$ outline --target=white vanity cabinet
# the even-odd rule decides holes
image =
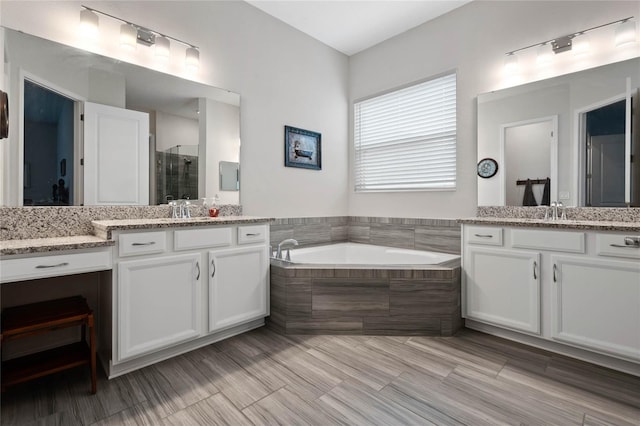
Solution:
[[[118,360],[123,360],[171,346],[175,344],[199,337],[202,331],[201,322],[202,311],[201,294],[202,271],[200,253],[195,253],[125,261],[118,263],[117,289],[118,335]]]
[[[640,236],[634,233],[571,229],[554,229],[462,224],[463,312],[468,327],[575,356],[625,371],[638,371],[640,356],[640,248],[630,247],[625,243],[625,238]]]
[[[552,326],[551,335],[553,339],[606,353],[640,361],[640,265],[637,260],[628,262],[576,257],[551,256],[552,269],[551,308]]]
[[[266,284],[268,280],[269,261],[267,248],[263,244],[254,247],[238,248],[226,250],[209,251],[209,333],[249,320],[268,316],[268,311]]]
[[[522,251],[480,247],[468,247],[466,254],[465,269],[467,274],[466,289],[466,314],[469,318],[536,334],[540,334],[540,253]]]
[[[111,294],[103,295],[105,300],[111,298],[112,313],[110,363],[108,367],[109,376],[113,377],[263,325],[269,310],[269,285],[268,224],[248,225],[200,225],[148,230],[114,231],[114,270]]]

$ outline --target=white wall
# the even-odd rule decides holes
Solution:
[[[156,151],[164,151],[177,145],[199,145],[199,127],[198,120],[186,118],[156,110]]]
[[[593,54],[577,62],[570,54],[559,59],[554,67],[539,74],[531,64],[532,58],[530,52],[521,59],[524,71],[519,77],[506,80],[502,72],[505,53],[526,46],[563,35],[631,16],[640,17],[640,1],[601,1],[475,1],[351,57],[349,73],[349,89],[351,101],[455,69],[458,77],[458,131],[457,190],[452,192],[377,193],[362,194],[353,192],[353,176],[349,176],[349,215],[453,218],[475,215],[477,205],[476,170],[476,95],[508,86],[616,61],[638,55],[638,46],[631,51],[616,50],[598,39],[592,39]],[[613,28],[602,30],[612,35]]]
[[[204,83],[228,89],[241,94],[241,143],[242,173],[241,202],[246,214],[279,217],[345,215],[347,211],[348,139],[348,61],[347,57],[242,1],[186,1],[164,2],[136,1],[89,2],[65,1],[35,3],[3,0],[1,22],[4,26],[73,46],[83,48],[160,70],[144,47],[139,47],[135,55],[125,55],[116,47],[117,25],[100,16],[101,36],[95,44],[81,40],[77,31],[80,9],[83,4],[198,45],[201,52],[201,66],[199,72],[191,78]],[[284,167],[284,124],[323,133],[323,170],[316,171]],[[184,77],[182,54],[176,46],[168,72]]]

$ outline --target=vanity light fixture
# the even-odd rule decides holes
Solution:
[[[160,59],[167,60],[170,55],[170,41],[167,37],[161,36],[157,36],[155,39],[155,56]]]
[[[99,20],[98,15],[91,10],[87,9],[83,9],[80,14],[80,28],[83,35],[90,37],[94,37],[98,34],[98,30]]]
[[[136,28],[129,24],[125,23],[120,26],[120,46],[128,50],[135,50],[136,45],[137,33]]]
[[[551,47],[548,43],[544,43],[539,45],[537,49],[537,54],[536,61],[538,65],[542,66],[547,65],[552,62],[553,58]]]
[[[517,61],[516,53],[535,47],[539,48],[537,61],[539,64],[551,61],[551,54],[547,58],[548,45],[552,46],[550,50],[557,54],[568,51],[573,50],[575,54],[583,54],[588,52],[590,47],[588,32],[615,24],[619,24],[615,32],[615,46],[619,47],[636,41],[636,27],[633,16],[604,24],[558,37],[514,50],[506,53],[505,64],[505,72],[513,72],[514,65]]]
[[[636,37],[637,35],[635,22],[630,19],[626,19],[616,28],[615,33],[615,47],[621,47],[636,42]]]
[[[97,34],[98,30],[98,15],[102,15],[121,22],[120,33],[120,45],[124,48],[134,50],[137,44],[141,44],[149,47],[154,45],[154,53],[157,58],[167,60],[170,55],[171,41],[176,42],[186,47],[185,64],[188,71],[195,72],[199,67],[199,48],[192,44],[131,22],[101,11],[82,5],[82,9],[80,13],[80,26],[83,33],[89,33]]]

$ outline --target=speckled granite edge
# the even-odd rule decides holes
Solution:
[[[114,246],[116,241],[111,240],[107,240],[94,236],[79,236],[35,239],[9,240],[0,241],[0,256],[36,253],[40,253],[61,250],[66,250],[85,249]]]
[[[596,208],[592,207],[567,207],[565,210],[566,217],[571,221],[596,221],[619,222],[640,222],[640,208],[616,208],[600,207]],[[533,219],[543,219],[548,208],[544,206],[532,207],[502,206],[480,206],[477,209],[477,217],[508,218]]]
[[[589,221],[585,220],[574,220],[546,221],[544,219],[518,218],[481,217],[458,219],[458,223],[465,224],[490,225],[520,227],[550,228],[555,229],[575,229],[584,230],[607,231],[640,232],[640,222],[621,222],[617,221],[593,220]]]
[[[97,220],[170,218],[171,210],[167,204],[158,206],[85,206],[47,207],[0,207],[0,240],[28,239],[41,238],[63,237],[81,235],[93,235],[92,221]],[[220,205],[220,217],[235,216],[242,216],[242,207],[238,205]],[[192,217],[208,217],[208,210],[201,205],[195,203],[191,208]]]
[[[198,217],[187,219],[169,219],[165,218],[151,219],[104,220],[92,221],[95,235],[100,236],[106,239],[111,239],[112,231],[143,229],[145,230],[171,228],[198,227],[207,226],[260,223],[272,222],[273,218],[246,216],[227,216],[214,218],[208,217]]]

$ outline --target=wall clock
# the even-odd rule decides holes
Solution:
[[[488,178],[492,177],[497,173],[498,169],[498,163],[494,159],[490,158],[484,158],[478,162],[477,169],[477,175],[483,178]]]

